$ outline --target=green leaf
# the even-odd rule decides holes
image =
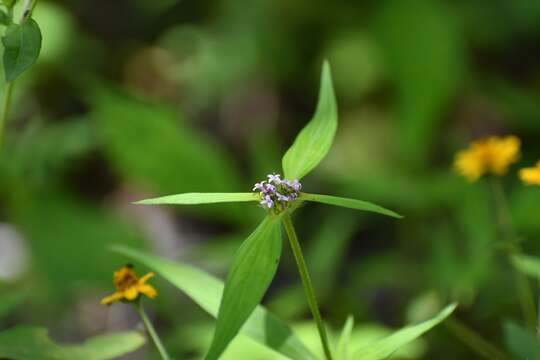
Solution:
[[[114,246],[113,251],[123,254],[147,266],[162,276],[185,293],[203,309],[211,315],[217,317],[224,286],[223,282],[208,274],[188,265],[164,259],[122,246]],[[261,306],[258,305],[239,332],[248,336],[254,340],[294,360],[314,360],[315,358],[300,340],[296,336],[289,327]]]
[[[534,333],[510,321],[506,321],[503,326],[504,332],[504,337],[507,349],[519,359],[540,359],[540,344],[538,339]]]
[[[300,197],[301,200],[317,202],[326,204],[331,205],[344,207],[353,209],[366,211],[373,212],[389,216],[396,218],[402,218],[402,216],[392,211],[372,203],[360,200],[339,197],[327,195],[304,193],[302,193]]]
[[[9,25],[11,23],[11,19],[10,17],[5,11],[1,10],[0,11],[0,24],[5,25]]]
[[[273,217],[267,216],[250,236],[241,245],[236,255],[226,280],[223,295],[221,301],[213,340],[205,359],[210,360],[218,359],[222,353],[239,331],[263,297],[275,274],[280,259],[282,242],[280,217]]]
[[[285,178],[292,179],[300,179],[316,167],[329,151],[336,131],[338,118],[336,101],[333,88],[330,67],[326,60],[323,66],[318,104],[313,118],[301,131],[291,146],[283,157],[282,162]]]
[[[40,52],[42,39],[40,30],[38,25],[32,18],[22,24],[13,24],[8,27],[5,35],[2,40],[5,49],[3,57],[5,77],[8,82],[14,80],[35,63],[38,58]]]
[[[539,257],[524,255],[514,255],[511,259],[514,266],[520,271],[530,276],[536,277],[536,278],[540,279],[540,259]]]
[[[129,332],[98,336],[90,339],[80,345],[74,345],[60,346],[51,341],[47,335],[47,330],[41,327],[29,326],[19,326],[0,333],[0,358],[5,358],[21,360],[33,360],[37,359],[44,360],[99,360],[112,359],[133,351],[137,349],[143,345],[145,341],[141,334],[134,332]]]
[[[375,360],[384,359],[391,355],[398,349],[404,345],[414,340],[447,318],[454,310],[458,305],[454,303],[449,305],[433,318],[416,325],[408,326],[368,346],[360,348],[355,352],[354,359],[357,360]]]
[[[9,314],[12,310],[18,306],[25,301],[28,295],[27,292],[19,291],[12,292],[8,290],[0,294],[0,318],[1,318]]]
[[[258,195],[254,193],[184,193],[182,194],[178,194],[143,200],[135,202],[135,204],[151,205],[164,204],[180,204],[184,205],[201,204],[213,203],[234,202],[239,202],[258,201],[259,199]]]
[[[339,339],[338,346],[336,354],[336,358],[339,360],[348,360],[349,356],[350,343],[351,335],[354,325],[354,317],[349,314],[343,328]]]

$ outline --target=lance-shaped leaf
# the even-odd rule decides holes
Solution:
[[[254,193],[181,193],[183,194],[178,194],[143,200],[135,202],[135,204],[151,205],[166,204],[177,204],[186,205],[201,204],[214,203],[237,202],[241,202],[258,201],[259,199],[258,195]]]
[[[326,195],[305,193],[301,193],[300,198],[302,200],[316,202],[353,209],[366,211],[373,212],[397,218],[402,218],[402,216],[390,210],[375,204],[365,201],[347,198]]]
[[[339,360],[348,360],[349,358],[350,343],[351,335],[354,325],[354,317],[351,315],[349,315],[345,323],[340,336],[339,339],[337,348],[336,357]]]
[[[437,325],[449,316],[454,311],[457,306],[455,303],[449,305],[431,319],[416,325],[406,327],[370,345],[357,350],[353,358],[356,360],[376,360],[385,359],[395,352],[398,349],[404,345],[414,340]]]
[[[328,152],[332,144],[337,127],[337,106],[333,88],[330,67],[326,60],[323,65],[318,103],[314,116],[311,120],[301,131],[296,138],[293,144],[288,150],[283,158],[282,163],[285,178],[290,179],[300,179],[310,172],[314,168],[315,168]]]
[[[133,351],[143,345],[145,341],[143,336],[136,332],[127,332],[94,337],[79,345],[58,345],[51,341],[47,335],[47,330],[41,327],[29,326],[19,326],[0,333],[0,358],[23,360],[71,360],[75,359],[82,360],[99,360],[114,359],[120,356]]]
[[[166,279],[190,297],[196,303],[213,317],[217,317],[220,302],[223,292],[224,285],[222,281],[198,269],[183,263],[175,262],[122,246],[114,246],[113,250],[147,266]],[[241,329],[241,333],[248,336],[261,344],[294,360],[315,360],[314,356],[296,336],[289,327],[269,312],[259,304]]]
[[[515,267],[520,271],[527,275],[540,279],[540,258],[532,256],[524,255],[513,255],[512,258],[512,262]]]
[[[238,250],[226,280],[218,314],[214,336],[209,350],[205,358],[207,360],[217,360],[230,342],[236,335],[262,299],[275,274],[281,253],[281,237],[280,216],[267,216],[256,229],[242,244]]]
[[[42,36],[38,25],[32,18],[22,24],[13,24],[8,27],[5,35],[2,40],[5,49],[3,57],[4,70],[6,81],[13,81],[36,62],[40,53]]]

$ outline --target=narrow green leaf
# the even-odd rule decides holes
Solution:
[[[203,309],[211,315],[216,318],[223,292],[224,285],[222,281],[200,270],[185,264],[164,259],[122,246],[114,246],[113,251],[123,254],[147,266],[162,276],[186,294]],[[257,307],[241,329],[240,332],[267,347],[293,360],[314,360],[315,358],[300,340],[296,336],[289,327],[261,306]]]
[[[331,205],[344,207],[353,209],[366,211],[373,212],[389,216],[396,218],[402,218],[402,216],[392,211],[372,203],[360,200],[339,197],[327,195],[304,193],[302,193],[300,197],[301,200],[317,202],[326,204]]]
[[[527,275],[540,279],[540,259],[539,257],[524,255],[514,255],[511,260],[514,266],[520,271]]]
[[[387,358],[402,346],[414,340],[437,325],[449,316],[454,311],[458,304],[454,303],[449,305],[433,318],[416,325],[412,325],[404,328],[368,346],[362,347],[355,352],[354,359],[357,360],[378,360]]]
[[[37,23],[32,18],[22,24],[13,24],[8,27],[5,35],[2,40],[5,49],[3,57],[4,69],[6,81],[13,81],[36,62],[40,53],[42,37],[41,32]]]
[[[354,317],[351,315],[349,315],[345,323],[340,336],[337,349],[336,356],[337,360],[349,360],[349,354],[351,334],[354,326]]]
[[[292,179],[300,179],[310,172],[327,154],[332,144],[337,127],[338,116],[337,111],[337,106],[332,81],[330,67],[326,60],[323,65],[318,103],[314,116],[308,124],[304,127],[296,138],[292,146],[288,150],[284,156],[282,162],[285,178]]]
[[[205,358],[207,360],[213,360],[218,359],[230,342],[236,335],[263,297],[275,274],[281,253],[281,224],[278,217],[267,216],[250,236],[241,245],[236,255],[226,280],[222,299],[220,304],[213,341]]]
[[[143,345],[145,341],[141,334],[134,332],[129,332],[98,336],[90,339],[80,345],[70,345],[62,346],[56,344],[49,339],[46,329],[40,327],[30,326],[19,326],[0,333],[0,358],[5,358],[21,360],[71,360],[75,359],[82,360],[100,360],[113,359],[133,351],[137,349]]]
[[[181,204],[185,205],[213,203],[236,202],[258,201],[259,199],[257,194],[253,193],[184,193],[180,194],[166,196],[138,201],[134,204],[152,205],[163,204]]]

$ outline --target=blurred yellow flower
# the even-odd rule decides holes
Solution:
[[[157,290],[152,286],[145,283],[156,274],[152,272],[147,274],[140,278],[135,273],[132,265],[126,265],[114,273],[113,278],[113,282],[116,288],[116,292],[102,299],[101,304],[109,305],[114,302],[123,300],[132,301],[138,298],[142,294],[154,299],[157,295]]]
[[[532,167],[524,168],[519,171],[519,176],[522,181],[526,184],[531,185],[540,185],[540,161],[538,161],[536,165],[537,166]]]
[[[457,173],[465,177],[470,181],[475,181],[485,174],[490,173],[500,176],[506,174],[509,166],[518,160],[520,149],[520,140],[515,136],[510,136],[502,137],[493,136],[478,140],[471,143],[468,148],[457,153],[454,163],[454,167]]]

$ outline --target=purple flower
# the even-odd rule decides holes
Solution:
[[[261,181],[263,182],[256,183],[253,188],[252,191],[256,191],[256,190],[260,191],[264,191],[265,183],[265,181]]]
[[[268,176],[267,174],[268,180],[268,181],[274,183],[276,185],[282,184],[281,183],[282,181],[280,177],[280,174],[269,174]]]
[[[276,187],[274,185],[270,184],[265,184],[265,186],[263,190],[263,192],[268,193],[272,193],[276,191]]]
[[[276,191],[277,200],[283,202],[287,202],[289,201],[289,197],[281,194],[277,192]]]
[[[265,197],[260,202],[261,205],[264,206],[265,206],[270,209],[274,206],[274,202],[273,201],[269,195],[265,195]]]
[[[298,179],[295,179],[290,186],[297,192],[301,190],[302,186]]]

